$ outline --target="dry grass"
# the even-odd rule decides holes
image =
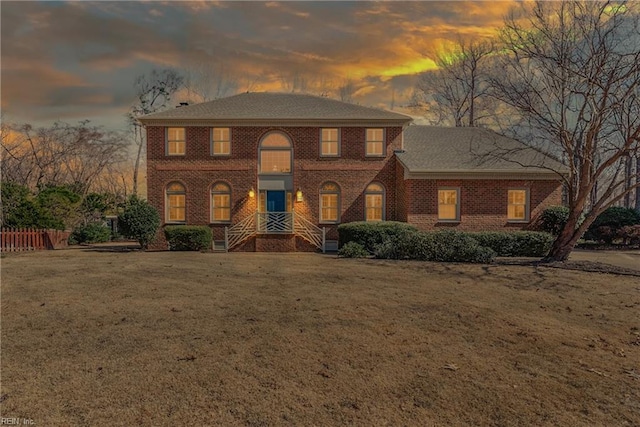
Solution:
[[[525,266],[442,265],[429,263],[339,259],[311,254],[108,253],[68,250],[15,255],[2,259],[2,381],[0,395],[2,416],[30,418],[39,426],[78,425],[96,426],[167,425],[507,425],[640,425],[640,281],[634,277]]]

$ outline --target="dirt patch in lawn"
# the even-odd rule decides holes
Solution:
[[[2,259],[2,379],[0,398],[2,417],[30,418],[38,425],[325,425],[640,425],[640,281],[637,277],[566,270],[538,265],[472,265],[339,259],[315,254],[274,254],[128,253],[69,250],[13,255]]]

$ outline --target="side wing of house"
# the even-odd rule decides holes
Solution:
[[[547,206],[562,204],[561,165],[552,159],[543,158],[523,145],[486,130],[411,126],[405,132],[405,152],[398,155],[398,194],[400,199],[398,215],[401,220],[409,222],[424,230],[451,228],[470,231],[528,229],[533,227],[538,216]]]

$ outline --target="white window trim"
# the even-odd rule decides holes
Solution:
[[[210,155],[213,157],[227,157],[231,156],[232,150],[231,142],[232,138],[232,131],[230,127],[211,127],[210,130]],[[228,141],[229,145],[229,151],[230,152],[221,154],[219,153],[214,153],[214,129],[228,129],[229,139]]]
[[[166,185],[164,190],[165,196],[165,224],[185,224],[187,217],[187,193],[186,186],[182,183],[178,181],[172,181]],[[171,195],[183,195],[185,200],[184,205],[184,220],[170,220],[170,209],[169,196]],[[182,185],[184,191],[180,193],[174,192],[169,193],[168,188],[172,183],[176,183]]]
[[[437,218],[438,223],[457,223],[461,222],[461,198],[460,193],[461,195],[460,187],[437,187],[437,200],[436,198],[437,205],[437,212],[436,210]],[[456,190],[456,219],[441,219],[439,209],[440,204],[439,201],[439,191],[451,191]]]
[[[186,154],[186,147],[187,149],[186,140],[186,127],[176,126],[167,126],[169,127],[165,127],[165,155],[168,156],[177,156],[175,157],[181,156],[185,156]],[[170,153],[169,150],[169,128],[184,129],[184,153]],[[179,141],[177,140],[175,141],[170,141],[173,142]]]
[[[506,214],[508,223],[530,223],[530,189],[526,187],[516,187],[512,188],[507,188],[507,210]],[[509,203],[509,191],[525,191],[525,219],[509,219],[508,215]]]
[[[378,180],[373,182],[369,183],[365,189],[364,194],[364,221],[369,222],[375,222],[386,221],[386,189]],[[366,195],[378,195],[380,194],[382,195],[382,204],[381,221],[373,220],[367,220],[367,214]],[[368,191],[367,188],[372,184],[376,184],[382,186],[382,191]]]
[[[341,128],[327,127],[323,127],[325,128],[320,128],[320,136],[319,149],[320,157],[333,158],[340,157],[341,155]],[[337,154],[323,154],[323,141],[322,134],[324,129],[335,129],[337,132]]]
[[[379,158],[383,158],[386,157],[386,128],[365,128],[365,157]],[[367,131],[373,129],[381,129],[382,131],[382,153],[380,154],[369,154],[367,151],[368,144],[367,135]]]
[[[339,224],[341,216],[341,187],[336,183],[332,181],[327,182],[323,183],[323,187],[326,184],[331,183],[335,184],[338,188],[337,192],[327,191],[323,191],[321,186],[319,197],[319,224]],[[323,207],[322,200],[322,196],[326,194],[337,194],[337,208],[336,206],[337,211],[336,220],[326,220],[322,218]]]
[[[271,131],[263,135],[260,139],[258,150],[258,175],[293,175],[294,160],[293,143],[291,138],[286,133],[279,131]],[[290,154],[290,159],[289,172],[262,172],[262,151],[288,151],[283,147],[263,147],[262,143],[269,135],[277,133],[282,135],[289,141],[289,146],[288,150]]]
[[[211,185],[209,193],[210,209],[210,224],[227,224],[231,223],[232,215],[232,207],[233,203],[231,186],[227,182],[221,181],[216,181]],[[229,198],[229,220],[214,220],[214,209],[213,198],[214,194],[228,194]],[[213,189],[216,184],[222,184],[226,185],[229,190],[228,193],[220,192],[214,192]]]

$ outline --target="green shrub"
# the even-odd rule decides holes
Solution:
[[[589,240],[604,241],[607,243],[611,243],[614,237],[618,234],[619,230],[626,226],[631,226],[640,224],[640,213],[634,209],[621,207],[609,207],[599,215],[590,226],[588,230],[585,234],[585,239]]]
[[[369,252],[360,244],[354,241],[350,241],[341,247],[338,252],[338,256],[348,258],[363,258],[369,256]]]
[[[137,240],[140,244],[142,249],[147,249],[150,243],[155,239],[160,223],[160,217],[156,209],[147,202],[134,196],[132,196],[127,202],[123,211],[118,217],[119,229],[123,236]]]
[[[480,246],[468,233],[446,230],[437,232],[414,232],[401,237],[387,239],[376,247],[375,254],[376,258],[393,259],[407,259],[444,262],[464,262],[491,263],[497,254],[492,249]]]
[[[623,244],[628,245],[640,245],[640,225],[635,225],[631,226],[625,226],[621,228],[618,232],[617,237],[621,239]]]
[[[540,216],[540,230],[555,235],[559,235],[567,221],[569,216],[569,208],[564,206],[550,206],[543,211]]]
[[[36,197],[36,202],[41,208],[44,214],[41,220],[40,228],[50,228],[62,230],[71,229],[80,222],[79,207],[82,201],[82,196],[69,186],[49,186],[40,190]]]
[[[180,225],[176,226],[167,226],[164,230],[165,236],[169,245],[169,249],[173,251],[201,251],[210,249],[212,244],[212,232],[210,228],[206,226],[189,226]]]
[[[555,239],[552,234],[545,232],[522,231],[500,232],[479,232],[470,234],[481,246],[488,247],[494,250],[498,256],[507,257],[543,257],[547,255]]]
[[[111,238],[111,232],[110,228],[103,224],[98,222],[83,225],[75,228],[69,238],[69,244],[88,243],[97,243],[108,242]]]
[[[385,241],[377,245],[374,251],[375,258],[388,259],[398,259],[429,260],[434,260],[436,251],[435,242],[433,237],[433,233],[419,232],[412,232],[401,236],[395,236],[391,238],[386,238]]]
[[[341,247],[349,242],[356,242],[363,246],[369,253],[373,253],[377,245],[381,244],[386,240],[395,236],[403,236],[417,231],[416,227],[403,222],[386,221],[380,222],[354,222],[338,225],[339,243],[339,247]]]
[[[449,262],[486,262],[487,258],[493,259],[496,256],[494,251],[480,250],[481,246],[476,240],[467,233],[449,230],[432,233],[435,248],[434,261]]]

